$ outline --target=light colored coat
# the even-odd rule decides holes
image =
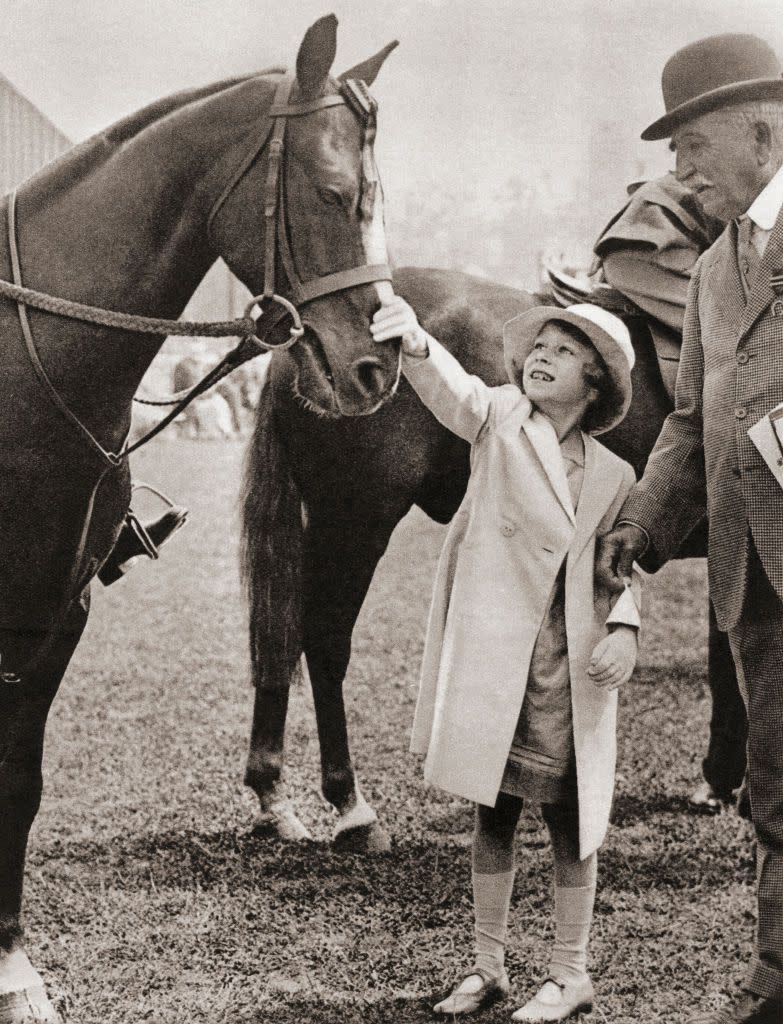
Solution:
[[[421,399],[443,424],[471,444],[471,474],[465,497],[452,522],[440,558],[431,607],[411,747],[414,752],[426,754],[425,777],[428,782],[464,798],[494,806],[524,697],[532,652],[559,568],[567,557],[565,600],[580,819],[580,849],[583,859],[601,844],[607,829],[614,786],[617,694],[599,689],[586,674],[594,646],[607,632],[608,620],[639,625],[638,611],[630,592],[625,593],[612,611],[610,593],[594,591],[594,549],[596,533],[608,532],[635,478],[632,468],[588,435],[584,435],[585,469],[578,510],[575,516],[556,431],[514,384],[491,388],[470,374],[438,343],[431,340],[429,359],[404,359],[404,372]]]

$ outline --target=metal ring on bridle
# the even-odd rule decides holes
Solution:
[[[271,344],[261,339],[255,334],[250,334],[246,336],[263,349],[271,351],[286,350],[296,343],[306,333],[298,311],[289,300],[277,294],[267,295],[262,294],[252,298],[245,308],[244,317],[253,319],[256,324],[263,314],[263,302],[268,299],[281,305],[289,315],[293,323],[289,330],[289,339],[278,344]],[[255,306],[261,311],[259,316],[253,318],[252,311]]]

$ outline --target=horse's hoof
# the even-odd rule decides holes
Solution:
[[[62,1024],[62,1020],[49,999],[43,986],[35,986],[18,991],[0,993],[0,1024]]]
[[[312,835],[294,811],[293,806],[289,800],[281,800],[270,805],[259,817],[252,832],[263,834],[271,834],[286,842],[305,842],[312,841]]]
[[[381,854],[389,852],[392,848],[391,837],[377,821],[368,824],[339,830],[335,833],[332,844],[334,849],[341,852],[357,852],[371,854]]]

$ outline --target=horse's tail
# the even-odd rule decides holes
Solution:
[[[276,429],[273,390],[268,379],[261,392],[253,436],[246,460],[243,491],[242,574],[248,601],[251,663],[254,685],[266,688],[286,688],[297,669],[302,648],[302,601],[303,517],[302,498],[293,476],[287,454]]]

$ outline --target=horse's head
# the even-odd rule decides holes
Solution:
[[[392,295],[392,287],[382,268],[387,264],[382,193],[372,153],[376,107],[366,91],[393,45],[334,80],[329,74],[336,50],[336,18],[328,15],[309,28],[300,47],[294,80],[277,79],[269,133],[257,159],[242,169],[212,217],[212,237],[221,256],[255,294],[272,290],[290,299],[299,310],[306,333],[283,357],[293,361],[295,390],[310,408],[328,416],[359,415],[374,411],[394,393],[399,377],[399,345],[378,345],[372,341],[368,326],[380,303]],[[262,317],[259,326],[282,314],[282,307],[270,299],[260,302]],[[268,338],[276,343],[286,339],[292,320],[287,316],[272,331]],[[274,277],[270,276],[270,237],[274,237]],[[275,153],[283,151],[276,169]]]

